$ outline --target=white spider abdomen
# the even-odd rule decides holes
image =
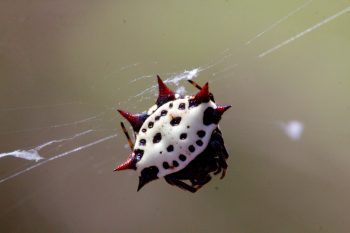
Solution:
[[[136,139],[135,147],[135,151],[143,151],[142,158],[136,164],[137,169],[140,173],[144,167],[156,166],[159,170],[157,176],[160,177],[173,173],[182,169],[191,161],[204,150],[209,142],[210,137],[213,131],[218,126],[215,124],[206,125],[203,123],[204,111],[210,107],[216,109],[216,104],[211,101],[206,103],[202,103],[197,106],[189,107],[189,97],[172,101],[158,108],[143,124]]]

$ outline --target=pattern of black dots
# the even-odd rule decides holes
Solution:
[[[203,130],[199,130],[197,133],[197,135],[201,138],[203,138],[206,134],[207,133]]]
[[[160,116],[156,116],[155,119],[155,121],[158,121],[160,118]]]
[[[173,103],[170,103],[169,106],[169,108],[172,108],[173,107]]]
[[[162,138],[161,133],[157,133],[153,138],[153,143],[159,143],[160,142]]]
[[[181,155],[180,153],[179,158],[181,161],[185,161],[186,160],[186,156],[182,154]]]
[[[178,109],[180,110],[184,110],[185,108],[185,103],[180,103]]]
[[[153,122],[149,122],[148,124],[148,128],[153,128],[154,124]]]
[[[190,128],[189,124],[188,126],[187,124],[187,128]]]
[[[161,116],[165,116],[167,113],[167,111],[166,110],[162,110],[161,112]]]
[[[170,167],[168,163],[169,162],[163,162],[163,164],[162,164],[164,169],[169,169]]]
[[[195,147],[192,145],[191,144],[188,148],[191,153],[193,153],[195,151]]]
[[[196,143],[198,146],[202,146],[203,145],[203,141],[201,140],[197,140]]]
[[[145,133],[147,130],[148,129],[143,128],[142,131],[143,132]]]
[[[177,117],[173,118],[170,122],[171,125],[174,126],[179,125],[181,121],[181,117]]]
[[[174,146],[173,145],[169,145],[167,148],[168,153],[169,152],[172,152],[174,150]]]
[[[145,146],[146,144],[146,140],[144,139],[140,139],[139,145],[141,146]]]
[[[180,136],[181,141],[182,140],[185,140],[187,138],[187,134],[186,133],[182,133]]]
[[[179,163],[178,162],[174,160],[173,162],[173,166],[176,167],[180,166],[179,165]]]

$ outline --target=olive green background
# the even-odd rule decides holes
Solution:
[[[87,130],[95,130],[83,136],[53,144],[39,151],[45,160],[116,133],[117,137],[49,162],[0,184],[0,232],[232,232],[243,233],[348,232],[350,228],[349,176],[350,172],[350,101],[350,11],[323,25],[322,21],[350,6],[350,1],[299,0],[279,1],[85,1],[79,0],[11,1],[0,1],[0,153],[22,149],[28,150],[51,140],[68,138]],[[116,108],[132,111],[143,111],[153,104],[156,97],[155,74],[171,81],[173,76],[197,68],[201,71],[195,81],[202,84],[208,81],[218,103],[234,106],[223,117],[221,127],[230,156],[227,174],[223,181],[216,177],[198,193],[192,194],[168,185],[162,180],[150,183],[137,193],[137,174],[132,171],[113,173],[115,165],[125,160],[129,152],[125,138],[120,129]],[[0,180],[29,167],[37,162],[10,157],[0,158]],[[292,120],[303,122],[305,128],[300,140],[294,141],[286,136],[279,125]],[[318,23],[320,26],[261,58],[260,54]],[[183,80],[169,87],[176,89],[184,87],[190,94],[197,90]],[[253,38],[266,29],[265,33],[248,43]]]

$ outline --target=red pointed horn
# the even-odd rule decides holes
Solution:
[[[209,85],[207,82],[202,88],[194,97],[194,98],[198,103],[207,102],[210,100]]]
[[[117,166],[116,167],[114,170],[115,171],[119,171],[129,169],[136,169],[135,164],[135,158],[130,156],[125,162]]]
[[[118,110],[119,113],[127,120],[128,120],[132,127],[135,132],[138,132],[140,129],[143,123],[146,119],[147,118],[147,114],[146,113],[136,114],[120,110]]]
[[[226,105],[228,106],[217,106],[217,108],[215,110],[220,116],[227,110],[233,106],[230,105]]]
[[[166,86],[164,82],[163,82],[159,76],[158,74],[157,76],[158,83],[159,89],[159,94],[158,98],[156,102],[157,105],[160,106],[167,102],[175,99],[175,93]]]

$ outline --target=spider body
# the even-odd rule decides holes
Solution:
[[[135,144],[132,143],[122,123],[122,126],[127,137],[132,151],[127,161],[116,167],[116,170],[135,169],[139,174],[139,183],[138,190],[151,181],[163,177],[169,184],[174,185],[194,193],[211,179],[210,173],[217,174],[222,172],[221,178],[224,177],[227,166],[226,159],[228,158],[228,154],[225,148],[221,132],[218,128],[218,124],[221,119],[222,114],[232,106],[218,106],[214,101],[214,97],[209,91],[208,83],[201,87],[191,81],[200,90],[196,95],[186,96],[181,96],[171,91],[158,76],[159,94],[156,105],[151,107],[148,111],[140,114],[134,114],[118,110],[130,123],[134,131],[135,140]],[[188,180],[190,184],[186,183]]]

